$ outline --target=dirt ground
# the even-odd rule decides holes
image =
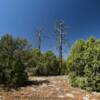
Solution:
[[[78,89],[80,88],[75,88],[71,87],[67,81],[67,76],[57,76],[53,77],[53,76],[51,77],[30,77],[30,83],[28,85],[17,90],[11,89],[13,90],[9,91],[0,90],[0,100],[100,100],[100,93],[92,92],[87,92],[84,90]]]

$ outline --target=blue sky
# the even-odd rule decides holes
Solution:
[[[98,38],[100,38],[100,0],[0,0],[0,36],[4,35],[6,33],[10,33],[14,36],[23,37],[28,39],[33,45],[34,47],[34,34],[37,28],[41,26],[45,29],[44,30],[43,34],[45,35],[49,35],[51,37],[48,39],[43,39],[42,46],[42,51],[51,50],[52,50],[57,53],[57,52],[55,49],[55,37],[51,35],[54,34],[54,25],[57,20],[62,19],[65,21],[66,25],[70,26],[70,28],[67,33],[67,36],[66,36],[70,43],[73,44],[76,40],[81,38],[85,39],[89,37],[90,36],[94,36]],[[66,55],[69,51],[69,50],[66,46],[65,53]]]

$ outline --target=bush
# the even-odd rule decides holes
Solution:
[[[29,49],[27,48],[29,48],[26,40],[25,39],[21,39],[17,38],[17,39],[14,38],[10,35],[6,34],[5,36],[1,37],[0,42],[0,84],[4,84],[7,87],[17,87],[22,85],[25,84],[25,83],[27,80],[28,79],[27,74],[25,71],[26,67],[27,64],[26,59],[28,59],[28,55],[27,54]]]
[[[59,64],[59,60],[56,56],[55,54],[50,51],[48,51],[45,53],[44,54],[39,51],[38,49],[34,49],[31,53],[33,58],[32,58],[31,62],[30,66],[31,65],[29,69],[32,74],[33,71],[33,75],[43,76],[54,75],[60,75],[59,72],[59,70],[61,74],[65,74],[65,70],[64,70],[66,67],[65,63],[63,61],[63,66],[60,70]]]
[[[93,38],[89,38],[87,41],[81,40],[78,41],[72,46],[70,55],[69,56],[67,60],[67,66],[70,77],[69,77],[73,86],[76,86],[87,89],[87,90],[100,91],[100,40],[98,39]]]
[[[59,63],[56,56],[50,51],[48,51],[40,56],[43,56],[41,57],[40,58],[40,59],[38,63],[37,64],[37,71],[38,75],[46,75],[44,76],[53,75],[58,75],[59,65]]]

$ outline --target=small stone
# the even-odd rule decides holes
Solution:
[[[86,96],[87,97],[89,97],[88,93]]]
[[[66,94],[67,97],[74,98],[74,95],[72,94],[68,94],[70,93]]]
[[[47,85],[46,84],[42,84],[41,88],[47,87]]]
[[[96,92],[91,93],[96,96],[100,96],[100,95],[99,91],[98,93]]]
[[[1,96],[0,95],[0,100],[4,100],[5,99]]]
[[[62,95],[57,96],[60,98],[64,98],[64,96]]]
[[[83,97],[83,100],[89,100],[89,98],[87,97]]]
[[[78,91],[72,91],[72,93],[77,94],[81,92]]]
[[[36,91],[36,89],[32,87],[31,89],[32,91]]]
[[[61,90],[59,89],[61,88],[56,88],[57,91]]]

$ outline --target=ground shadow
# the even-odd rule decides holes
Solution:
[[[43,84],[47,84],[51,83],[47,80],[29,80],[27,81],[22,85],[14,87],[7,87],[3,85],[0,85],[0,88],[4,90],[5,91],[12,91],[14,88],[14,90],[18,90],[22,87],[33,86],[38,86]]]
[[[25,86],[29,86],[34,85],[38,86],[43,84],[47,84],[51,83],[47,80],[29,80],[23,85]]]

